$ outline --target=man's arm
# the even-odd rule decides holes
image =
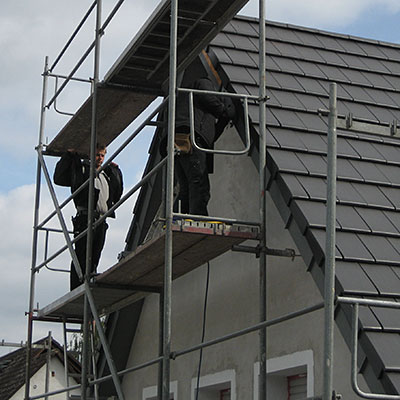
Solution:
[[[74,157],[75,157],[73,153],[68,151],[62,155],[60,159],[57,163],[55,169],[53,177],[54,183],[60,186],[72,187],[72,166],[74,162]]]

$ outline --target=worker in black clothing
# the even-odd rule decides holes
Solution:
[[[106,147],[101,145],[97,145],[95,161],[97,171],[94,184],[95,192],[94,197],[94,221],[96,221],[110,209],[121,197],[123,189],[123,180],[121,171],[118,166],[114,163],[109,164],[99,173],[106,154]],[[57,185],[70,187],[73,194],[90,176],[90,162],[86,159],[82,159],[74,150],[70,150],[64,153],[56,165],[54,175],[54,181]],[[88,227],[88,202],[89,184],[85,189],[78,193],[74,198],[74,202],[77,210],[77,214],[73,219],[74,237],[76,237]],[[89,269],[89,273],[94,273],[98,265],[101,253],[104,246],[108,225],[104,219],[93,231],[92,254],[92,264]],[[84,276],[86,268],[86,258],[87,236],[85,235],[75,243],[75,251]],[[71,291],[81,284],[72,261],[71,267],[70,282]],[[111,217],[115,218],[115,213],[112,213]]]
[[[190,142],[190,136],[189,95],[180,91],[176,100],[175,145],[181,150],[175,157],[175,170],[179,185],[179,198],[181,205],[181,212],[187,214],[208,215],[207,205],[210,198],[210,184],[208,175],[211,171],[209,166],[210,156],[206,153],[195,148]],[[225,126],[235,117],[235,108],[230,98],[224,97],[209,93],[194,94],[194,127],[196,142],[200,147],[212,149],[215,142]],[[209,77],[202,77],[193,81],[186,72],[183,78],[182,87],[208,91],[217,91]],[[165,153],[167,133],[165,129],[161,143],[161,152]],[[219,132],[215,131],[217,119]],[[177,211],[176,201],[174,208]]]

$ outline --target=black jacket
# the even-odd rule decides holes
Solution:
[[[73,193],[89,178],[90,172],[90,164],[88,160],[82,160],[78,154],[66,151],[56,165],[54,173],[54,183],[61,186],[71,187],[71,193]],[[108,210],[121,198],[123,190],[123,180],[121,171],[117,165],[111,162],[104,170],[109,187],[109,198],[107,202]],[[84,209],[88,207],[88,202],[89,184],[83,190],[74,197],[75,206]],[[95,195],[94,204],[97,204],[99,194],[99,190],[95,188]],[[115,218],[115,212],[111,215],[111,217]]]
[[[235,108],[233,103],[230,98],[219,96],[212,94],[194,94],[194,127],[196,135],[202,138],[201,146],[212,148],[214,143],[230,120],[233,120],[235,116]],[[176,117],[175,122],[176,132],[181,133],[190,133],[189,94],[180,92],[177,97],[176,102]],[[190,85],[190,88],[209,91],[215,91],[215,87],[209,78],[199,78]],[[160,152],[164,157],[166,154],[167,128],[162,131],[160,143]],[[167,121],[168,111],[167,108],[164,112],[164,121]],[[218,119],[218,128],[219,132],[216,132],[216,119]]]
[[[201,137],[209,148],[211,149],[216,139],[215,123],[216,119],[225,121],[224,127],[229,120],[234,118],[234,107],[229,98],[219,96],[212,94],[194,94],[194,125],[195,133]],[[176,119],[175,123],[177,132],[188,131],[190,126],[189,105],[189,94],[180,92],[177,97],[176,106]],[[190,88],[199,90],[212,91],[216,90],[211,80],[207,78],[199,78],[193,82]]]

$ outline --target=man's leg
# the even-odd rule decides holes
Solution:
[[[178,206],[179,200],[181,203],[180,212],[184,214],[189,214],[189,187],[188,180],[185,169],[187,162],[188,155],[177,155],[175,158],[175,173],[179,183],[179,194],[176,201],[174,205],[174,213],[179,211]]]
[[[87,238],[86,235],[80,239],[76,242],[74,246],[77,257],[83,274],[85,274],[86,258],[86,242]],[[73,218],[74,236],[75,238],[82,232],[86,229],[87,223],[87,216],[82,215],[77,216]],[[77,287],[81,284],[73,262],[71,263],[70,282],[70,291]]]
[[[108,225],[104,220],[94,231],[92,249],[92,266],[93,266],[90,272],[95,274],[100,259],[101,253],[104,247],[106,236],[106,232],[108,228]]]
[[[189,183],[189,213],[197,215],[208,215],[207,207],[210,197],[210,185],[208,175],[206,157],[206,153],[193,149],[192,153],[188,155],[185,168],[187,179]]]

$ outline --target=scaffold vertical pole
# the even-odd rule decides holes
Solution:
[[[97,91],[99,79],[100,45],[101,11],[102,13],[102,0],[97,0],[96,15],[95,41],[94,56],[94,70],[92,84],[92,105],[91,126],[90,149],[90,175],[88,201],[88,216],[87,225],[88,227],[86,241],[86,270],[83,271],[85,284],[87,290],[90,287],[86,284],[90,279],[92,260],[93,234],[94,210],[94,183],[96,171],[95,160],[96,156],[97,130]],[[83,337],[82,350],[82,364],[81,377],[82,391],[81,395],[83,400],[86,400],[88,385],[89,363],[90,359],[89,354],[89,335],[90,309],[87,294],[85,291],[84,302]]]
[[[259,131],[260,137],[259,144],[259,170],[260,198],[259,211],[261,236],[260,241],[260,245],[262,249],[266,249],[266,152],[266,71],[265,66],[266,62],[265,55],[266,50],[265,37],[265,0],[259,0],[259,95],[260,99],[259,106]],[[267,328],[262,328],[259,333],[260,347],[259,351],[260,365],[259,394],[259,400],[265,400],[267,397],[267,371],[266,367],[267,353]],[[260,322],[267,320],[267,304],[266,253],[262,251],[259,258],[260,280]]]
[[[164,314],[163,318],[164,322],[163,335],[163,359],[162,400],[169,400],[170,387],[170,364],[171,342],[171,301],[172,279],[172,228],[173,206],[174,168],[174,147],[175,125],[176,92],[177,56],[177,38],[178,0],[171,0],[170,33],[169,85],[168,121],[167,168],[166,191],[166,199],[165,203],[166,217],[165,257],[164,282]]]
[[[25,400],[29,400],[30,390],[31,353],[32,352],[33,322],[33,313],[35,297],[35,287],[36,273],[35,269],[37,258],[38,232],[40,199],[41,175],[41,163],[38,155],[37,163],[36,182],[36,188],[34,212],[33,237],[32,242],[31,269],[30,291],[29,298],[28,323],[26,358],[25,377]],[[41,154],[43,150],[43,144],[46,108],[46,103],[48,79],[48,58],[46,55],[43,76],[43,80],[41,106],[41,111],[37,152]]]
[[[335,289],[335,254],[336,232],[336,172],[337,168],[336,163],[336,141],[337,105],[337,88],[335,83],[330,83],[329,112],[328,141],[328,159],[327,182],[327,212],[326,221],[325,276],[324,299],[325,304],[324,341],[324,379],[323,400],[331,400],[333,391],[333,367],[334,325],[334,311]]]

